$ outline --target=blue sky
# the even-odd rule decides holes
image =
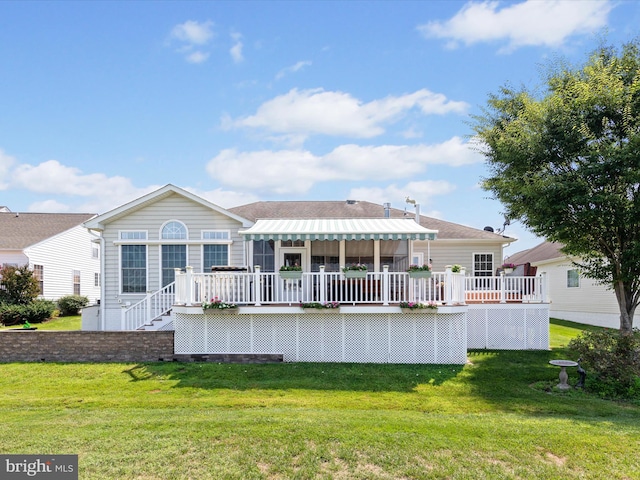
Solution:
[[[195,2],[14,2],[4,0],[0,6],[0,203],[15,211],[102,213],[171,182],[226,208],[258,200],[368,200],[414,211],[404,200],[408,196],[420,203],[421,213],[478,228],[502,226],[501,206],[477,185],[486,172],[483,158],[469,148],[470,119],[503,84],[538,86],[546,65],[560,58],[580,65],[602,38],[617,46],[640,34],[640,1],[564,1],[466,2],[449,1]],[[540,241],[514,223],[504,233],[519,238],[508,254],[533,246]]]

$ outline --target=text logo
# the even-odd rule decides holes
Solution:
[[[0,455],[0,478],[4,480],[34,479],[59,480],[78,480],[78,455]]]

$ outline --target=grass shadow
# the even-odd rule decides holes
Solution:
[[[135,382],[150,380],[171,380],[177,382],[174,387],[244,390],[257,389],[294,390],[298,389],[376,392],[411,392],[420,384],[440,385],[456,377],[463,369],[462,365],[364,364],[332,363],[237,364],[195,363],[172,363],[139,364],[124,371]]]

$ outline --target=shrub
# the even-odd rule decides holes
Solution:
[[[585,388],[605,398],[640,398],[640,331],[635,328],[631,334],[622,334],[616,330],[605,329],[600,331],[585,332],[570,342],[568,346],[571,350],[575,351],[587,372],[587,380]]]
[[[76,295],[67,295],[69,296],[61,297],[58,301],[58,307],[60,310],[60,315],[65,316],[78,315],[80,310],[84,307],[88,305],[89,300],[86,296]]]
[[[55,309],[55,303],[48,300],[36,300],[26,305],[18,305],[16,304],[0,306],[0,323],[6,326],[20,325],[26,322],[31,323],[40,323],[52,316]]]
[[[33,272],[26,265],[21,267],[7,266],[0,268],[0,296],[5,303],[25,305],[34,300],[40,293],[39,283],[38,279],[33,276]]]

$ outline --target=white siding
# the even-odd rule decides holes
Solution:
[[[423,241],[414,241],[413,252],[422,252],[424,255],[424,260],[426,264],[429,258],[428,251],[430,249],[430,257],[432,261],[433,271],[439,272],[444,271],[447,265],[459,264],[466,269],[466,275],[473,275],[473,262],[474,254],[483,253],[488,253],[493,254],[493,272],[502,265],[503,249],[501,243],[474,242],[473,240],[464,241],[455,241],[439,240],[437,239],[431,242]]]
[[[99,258],[93,258],[93,248],[98,246],[91,241],[95,238],[84,227],[78,226],[25,249],[25,253],[28,257],[30,269],[36,264],[43,266],[44,278],[43,298],[55,300],[63,296],[74,294],[73,283],[73,271],[78,269],[81,273],[81,281],[80,294],[88,297],[91,303],[95,303],[100,296],[100,288],[94,285],[95,274],[100,272],[100,263]]]
[[[538,273],[546,272],[548,279],[551,317],[593,325],[614,328],[619,328],[619,307],[614,292],[603,285],[599,285],[593,280],[580,276],[579,287],[567,287],[567,271],[576,268],[569,261],[560,259],[556,262],[538,266]],[[640,326],[640,315],[637,314],[634,320],[634,326]]]
[[[29,261],[27,256],[21,251],[8,251],[0,251],[0,267],[4,264],[15,265],[20,266],[27,265]]]
[[[230,230],[231,240],[229,260],[230,265],[244,266],[246,262],[243,254],[244,250],[243,238],[237,233],[241,226],[239,222],[179,195],[174,194],[141,208],[113,221],[106,225],[103,234],[105,241],[105,271],[103,275],[106,289],[104,303],[107,325],[117,329],[120,321],[120,312],[122,305],[135,303],[144,298],[144,294],[121,294],[120,289],[120,255],[119,246],[114,244],[120,231],[125,230],[147,231],[147,240],[154,242],[160,240],[160,229],[168,220],[176,220],[184,223],[188,231],[188,240],[195,243],[187,245],[187,263],[194,268],[194,272],[202,272],[202,247],[200,243],[202,230]],[[151,292],[157,291],[161,286],[160,244],[147,245],[147,289]],[[181,244],[180,240],[165,242]]]

